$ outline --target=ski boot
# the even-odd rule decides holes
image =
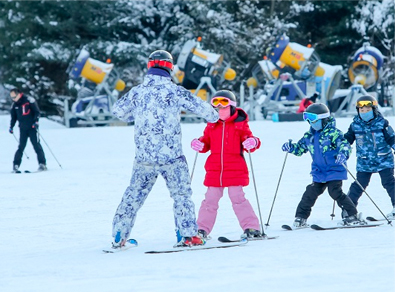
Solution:
[[[47,169],[46,165],[44,164],[39,164],[39,167],[37,171],[46,171]]]
[[[395,219],[395,205],[393,209],[391,212],[392,213],[389,213],[386,217],[388,218],[386,219],[393,220]]]
[[[211,239],[211,238],[205,230],[199,229],[198,232],[198,237],[199,235],[202,239],[206,240]]]
[[[250,228],[246,229],[245,228],[243,235],[242,233],[241,238],[254,239],[262,238],[265,235],[261,233],[261,231]]]
[[[348,212],[344,209],[342,209],[341,215],[343,220],[344,219],[347,217],[348,217]]]
[[[294,223],[293,222],[293,227],[298,228],[308,227],[310,226],[306,223],[307,219],[299,217],[296,217]]]
[[[368,223],[362,219],[362,213],[358,213],[360,214],[357,214],[345,217],[343,220],[339,225],[347,226],[356,225],[365,225]]]
[[[112,242],[112,248],[115,249],[122,248],[126,243],[126,239],[122,239],[121,237],[121,233],[122,232],[118,231],[114,239],[114,242]]]
[[[203,238],[198,235],[197,236],[187,237],[182,237],[182,239],[173,247],[185,247],[200,246],[205,244],[206,242]]]
[[[13,171],[11,172],[16,173],[21,173],[21,171],[19,169],[19,165],[13,165]]]

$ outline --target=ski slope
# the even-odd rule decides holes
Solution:
[[[277,240],[249,242],[246,246],[230,248],[156,255],[144,254],[144,251],[171,248],[176,241],[171,199],[161,176],[138,215],[132,234],[139,242],[139,247],[115,254],[104,254],[101,250],[111,244],[111,227],[113,215],[130,180],[134,152],[133,127],[67,128],[45,119],[40,120],[41,133],[62,166],[62,170],[43,141],[49,171],[40,173],[11,174],[13,156],[18,143],[8,132],[10,116],[0,116],[0,292],[76,292],[185,291],[284,291],[291,292],[394,291],[395,255],[394,228],[385,224],[379,227],[347,230],[317,231],[306,229],[295,231],[282,231],[281,224],[292,224],[297,205],[306,186],[310,183],[310,154],[299,157],[288,155],[282,179],[266,233],[271,236],[279,236]],[[263,223],[267,223],[270,209],[285,156],[280,146],[289,139],[298,140],[308,128],[306,122],[275,123],[268,121],[250,122],[252,132],[262,140],[262,148],[251,155],[255,176]],[[212,232],[213,244],[220,235],[238,239],[241,231],[226,193],[221,201],[216,224]],[[333,201],[326,192],[317,200],[308,223],[335,224],[340,218],[340,209],[336,206],[335,219],[331,223]],[[198,210],[206,189],[203,185],[205,154],[199,154],[192,183],[193,199]],[[191,170],[196,153],[188,147],[192,139],[201,135],[206,124],[182,124],[184,151]],[[367,189],[368,193],[385,214],[393,209],[376,173]],[[365,215],[380,218],[381,214],[364,194],[357,209]],[[26,152],[31,159],[24,157],[21,170],[37,170],[36,156],[29,142]],[[258,215],[257,201],[252,181],[244,190]],[[338,128],[346,132],[351,118],[338,119]],[[355,173],[356,158],[354,152],[348,163],[350,170]],[[350,177],[343,185],[346,193],[352,181]],[[391,116],[390,123],[395,124]]]

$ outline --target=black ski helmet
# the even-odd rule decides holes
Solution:
[[[237,103],[236,97],[233,92],[232,92],[228,90],[220,90],[216,92],[215,93],[211,99],[213,99],[217,97],[225,97]],[[235,106],[230,106],[231,110],[231,115],[233,115],[234,114],[236,110]]]
[[[329,109],[325,104],[321,103],[316,103],[312,104],[306,108],[305,112],[313,113],[319,115],[324,114],[328,114],[330,113]],[[330,117],[330,114],[328,117],[322,118],[322,128],[326,128],[325,127]]]
[[[147,64],[147,69],[152,68],[150,67],[159,68],[165,70],[166,70],[170,75],[173,70],[174,67],[172,55],[168,52],[164,50],[159,50],[152,52],[149,56],[149,60]]]
[[[377,117],[378,113],[378,103],[376,99],[372,96],[368,95],[364,95],[364,96],[359,97],[356,102],[356,108],[359,118],[360,116],[359,112],[359,108],[360,108],[364,106],[372,107],[374,115],[374,117]],[[365,104],[367,105],[364,105]]]

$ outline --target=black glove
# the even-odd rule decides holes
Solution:
[[[13,134],[13,128],[11,126],[9,129],[9,133],[12,134]]]
[[[34,124],[33,122],[32,128],[34,128],[38,130],[39,124],[37,120]]]

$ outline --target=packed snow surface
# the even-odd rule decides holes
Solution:
[[[291,292],[394,291],[394,269],[395,265],[394,228],[384,223],[381,227],[327,231],[316,231],[309,229],[294,231],[282,231],[281,224],[292,224],[297,205],[306,187],[311,181],[310,170],[311,158],[309,154],[299,157],[288,155],[270,221],[268,219],[285,155],[280,146],[289,139],[298,140],[309,127],[305,122],[274,123],[270,121],[249,122],[253,133],[261,139],[262,147],[251,155],[263,224],[271,225],[264,231],[271,236],[279,236],[277,240],[249,242],[246,246],[230,248],[156,255],[144,254],[145,251],[171,248],[176,241],[171,199],[161,176],[138,214],[132,237],[139,241],[139,247],[115,254],[103,254],[102,249],[111,246],[111,228],[113,215],[129,182],[134,157],[133,126],[117,126],[69,129],[45,119],[41,119],[41,134],[61,164],[61,169],[43,140],[49,172],[11,174],[13,156],[18,144],[8,130],[10,116],[0,116],[0,235],[0,291],[5,292],[56,292],[169,291],[284,291]],[[242,234],[226,192],[221,201],[216,224],[211,234],[212,238],[207,244],[214,245],[218,236],[238,238]],[[336,206],[335,217],[331,222],[333,202],[326,191],[317,201],[308,222],[324,225],[335,225],[340,219],[340,209]],[[208,154],[199,154],[192,182],[196,212],[204,196],[204,164]],[[184,149],[191,171],[196,154],[189,146],[191,140],[202,135],[205,124],[182,124]],[[381,185],[379,175],[375,173],[367,190],[370,196],[386,215],[392,209],[389,198]],[[366,216],[383,217],[367,196],[362,195],[357,209]],[[38,166],[35,153],[29,143],[21,169],[34,171]],[[251,174],[251,181],[245,192],[259,217],[258,206]],[[338,128],[345,132],[352,118],[337,119]],[[356,160],[354,152],[348,163],[349,169],[355,174]],[[346,194],[352,181],[351,177],[343,183]],[[249,156],[245,156],[251,172]],[[15,133],[19,138],[19,130],[15,126]]]

